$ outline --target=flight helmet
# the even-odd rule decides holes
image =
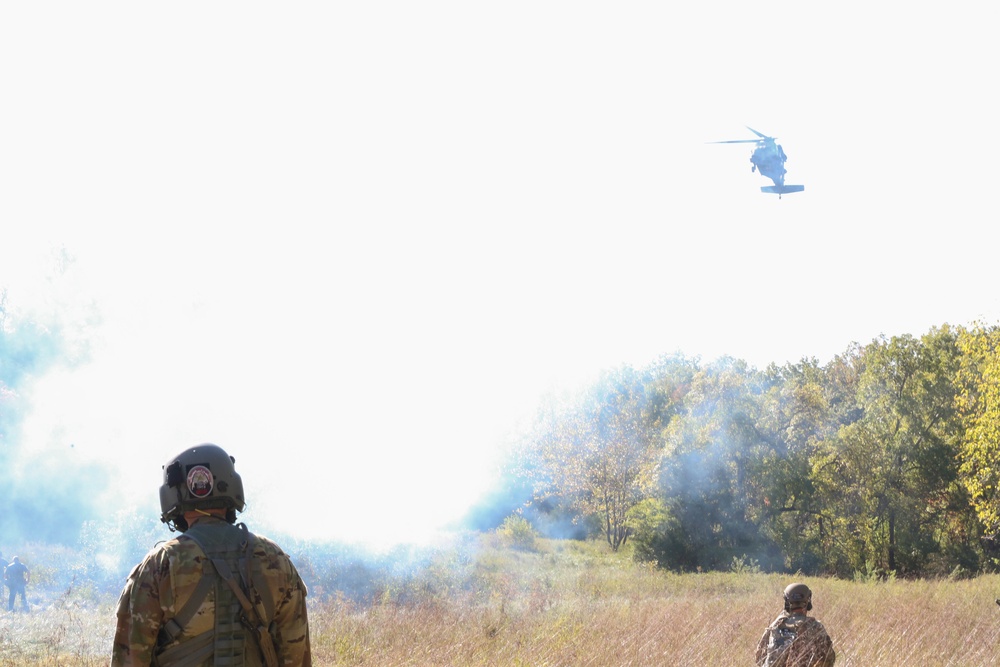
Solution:
[[[163,466],[164,480],[159,490],[161,511],[161,520],[173,529],[184,531],[189,527],[182,514],[187,511],[217,508],[226,509],[226,520],[234,524],[237,512],[242,512],[245,506],[244,491],[241,478],[234,468],[235,458],[227,454],[222,448],[210,443],[205,443],[184,451],[171,459]]]

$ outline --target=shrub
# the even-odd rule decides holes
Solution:
[[[538,534],[527,519],[515,514],[506,518],[496,532],[503,545],[509,548],[525,551],[536,551],[536,541]]]

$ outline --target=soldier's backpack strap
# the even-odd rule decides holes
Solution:
[[[199,583],[186,603],[174,617],[165,622],[160,631],[165,635],[166,643],[172,643],[177,641],[179,635],[192,619],[204,601],[208,594],[214,587],[214,581],[207,577],[201,577]]]
[[[198,611],[208,594],[214,587],[215,583],[212,578],[202,577],[186,603],[176,615],[164,623],[160,630],[159,645],[174,645],[154,655],[152,664],[158,667],[186,667],[199,665],[214,652],[214,633],[208,632],[184,642],[178,643],[180,634]]]
[[[268,623],[261,611],[249,599],[246,592],[236,579],[228,562],[223,558],[217,557],[218,551],[214,548],[207,546],[205,540],[206,535],[200,533],[197,524],[186,531],[185,535],[196,543],[206,555],[218,574],[228,586],[243,610],[240,620],[243,626],[253,634],[256,640],[266,667],[278,667],[278,661],[272,638],[268,629]],[[243,556],[240,560],[246,563],[248,586],[253,590],[251,567],[253,536],[243,523],[238,526],[226,526],[230,530],[242,530],[239,546]],[[223,544],[228,540],[222,539]]]
[[[244,611],[243,623],[257,638],[265,663],[269,667],[278,667],[278,661],[272,638],[268,630],[268,626],[261,617],[259,611],[250,601],[233,574],[229,565],[225,560],[212,557],[211,561],[219,574],[230,588],[240,603]]]

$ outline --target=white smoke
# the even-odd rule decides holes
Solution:
[[[23,387],[31,406],[16,444],[21,474],[29,474],[37,457],[88,462],[112,471],[91,490],[104,507],[155,506],[161,464],[183,448],[211,440],[236,455],[254,516],[302,535],[392,540],[426,534],[451,521],[489,485],[496,454],[542,394],[626,362],[639,365],[676,350],[708,359],[727,353],[756,365],[837,354],[849,343],[1000,313],[991,275],[994,226],[980,224],[992,209],[993,102],[988,86],[995,47],[987,22],[953,19],[963,40],[931,55],[919,34],[941,34],[940,17],[913,13],[913,29],[900,36],[893,12],[871,12],[856,26],[847,10],[819,37],[797,10],[762,13],[748,5],[721,26],[709,7],[655,3],[620,12],[560,2],[485,6],[432,4],[303,5],[278,11],[223,3],[176,10],[114,3],[98,8],[64,3],[57,22],[45,6],[21,2],[0,27],[3,89],[3,140],[0,281],[22,311],[57,312],[74,361]],[[804,193],[780,201],[761,195],[746,158],[710,150],[704,142],[728,138],[748,123],[780,138]],[[781,81],[761,83],[760,34],[784,54]],[[886,52],[921,85],[883,95]],[[941,89],[961,100],[961,123],[924,101],[925,91]],[[936,165],[962,165],[962,197],[940,184]],[[916,234],[905,220],[949,219],[948,233]],[[56,288],[38,268],[55,254],[68,277]],[[912,139],[944,124],[954,133],[948,140],[915,146]],[[858,105],[858,90],[877,96],[879,105]],[[964,276],[961,290],[942,276]],[[900,41],[886,50],[882,33]]]

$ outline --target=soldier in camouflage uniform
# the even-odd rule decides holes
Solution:
[[[817,620],[806,615],[812,608],[812,591],[804,584],[797,583],[787,586],[784,592],[784,610],[766,630],[758,643],[755,653],[756,667],[833,667],[836,657],[832,642],[823,625]]]
[[[306,602],[307,590],[289,557],[272,540],[251,534],[244,524],[235,524],[236,512],[244,510],[243,484],[233,465],[235,460],[215,445],[203,444],[181,453],[164,466],[164,484],[160,487],[161,520],[183,534],[154,548],[130,574],[119,601],[111,667],[208,667],[212,666],[245,667],[312,666]]]

